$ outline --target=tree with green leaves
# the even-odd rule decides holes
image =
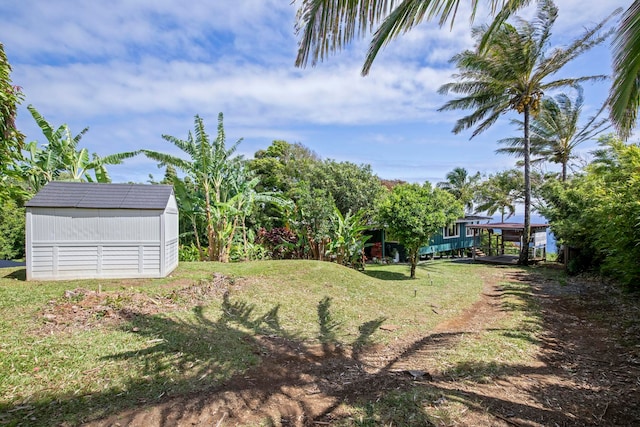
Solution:
[[[72,136],[69,126],[64,124],[55,129],[33,106],[29,105],[28,109],[48,142],[40,146],[36,140],[27,144],[25,148],[28,155],[21,164],[23,176],[27,182],[31,192],[36,193],[48,182],[55,180],[96,182],[105,183],[111,181],[106,166],[120,164],[126,159],[137,155],[139,151],[117,153],[102,157],[96,154],[90,155],[87,148],[79,148],[79,143],[83,135],[87,133],[89,128],[84,128],[77,136]]]
[[[260,180],[255,191],[260,192],[266,192],[287,199],[297,200],[297,194],[300,186],[308,186],[314,171],[322,162],[318,155],[300,143],[291,144],[281,140],[275,140],[267,149],[257,151],[254,155],[254,159],[247,161],[247,167]],[[255,211],[250,221],[268,229],[283,227],[287,225],[288,219],[286,212],[274,205],[267,205],[262,209]]]
[[[399,241],[406,249],[411,266],[410,277],[415,279],[415,273],[418,260],[418,254],[420,247],[427,245],[432,237],[464,214],[464,207],[450,192],[437,188],[432,188],[431,183],[427,182],[423,185],[415,184],[402,184],[394,187],[392,191],[383,201],[378,209],[379,221],[390,233],[397,237]]]
[[[550,221],[552,230],[560,242],[573,248],[574,255],[567,267],[573,273],[589,269],[594,269],[619,280],[630,289],[636,290],[640,288],[640,209],[638,198],[640,191],[640,146],[636,144],[626,144],[616,137],[609,135],[600,139],[601,149],[594,153],[594,160],[585,168],[585,173],[573,178],[565,185],[550,180],[545,187],[546,208],[541,211]]]
[[[8,198],[4,200],[0,200],[0,259],[6,259],[10,260],[23,258],[25,255],[25,208],[14,200]]]
[[[437,183],[437,187],[445,190],[449,192],[462,202],[467,213],[471,213],[473,210],[474,205],[473,205],[476,194],[478,184],[481,178],[480,172],[470,176],[465,168],[457,167],[446,174],[446,181],[440,182]]]
[[[443,85],[438,92],[442,94],[461,94],[460,98],[447,102],[439,111],[471,109],[472,113],[458,120],[453,130],[455,134],[474,127],[471,139],[489,128],[506,112],[515,111],[523,116],[524,204],[524,225],[523,240],[528,243],[530,236],[531,190],[530,131],[531,118],[539,113],[544,92],[577,84],[584,81],[602,80],[607,77],[602,75],[552,79],[565,65],[583,53],[603,42],[610,33],[599,34],[610,16],[565,47],[557,47],[548,52],[551,35],[551,30],[556,19],[558,10],[551,0],[542,0],[539,5],[536,17],[530,22],[520,19],[515,26],[505,23],[494,30],[484,50],[480,50],[480,44],[488,30],[486,26],[474,29],[473,34],[478,43],[476,50],[467,50],[455,56],[452,60],[460,70],[454,82]],[[528,244],[522,245],[518,262],[522,265],[528,265]]]
[[[483,212],[492,217],[496,212],[500,212],[502,222],[514,215],[516,210],[516,203],[523,201],[523,192],[524,184],[523,172],[515,169],[511,169],[491,175],[483,182],[479,184],[476,199],[477,204],[476,211],[478,213]]]
[[[384,193],[384,189],[379,179],[373,172],[370,165],[363,164],[359,165],[349,162],[338,162],[330,158],[321,163],[314,169],[310,182],[312,187],[326,189],[333,197],[336,206],[344,216],[350,211],[354,212],[363,211],[363,215],[371,217],[377,203]]]
[[[305,182],[301,182],[295,189],[292,195],[292,199],[295,205],[286,223],[297,234],[298,254],[303,257],[318,260],[324,260],[331,237],[333,233],[335,205],[333,198],[327,190],[320,188],[314,188]]]
[[[308,148],[299,143],[291,144],[282,140],[274,140],[268,148],[264,150],[258,150],[254,155],[254,159],[248,161],[248,167],[260,178],[259,191],[277,192],[285,194],[293,188],[299,182],[303,180],[308,180],[312,173],[312,171],[321,161],[320,157]]]
[[[3,45],[0,41],[0,185],[0,202],[7,197],[11,197],[9,190],[16,184],[8,185],[14,182],[19,174],[17,164],[22,158],[21,152],[24,142],[24,135],[16,128],[15,121],[17,113],[17,108],[24,98],[20,88],[12,84],[11,75],[12,69],[5,54]]]
[[[598,134],[609,128],[607,118],[599,118],[603,108],[596,114],[588,119],[584,124],[580,125],[580,118],[584,104],[583,89],[579,85],[575,87],[577,93],[574,98],[562,93],[552,98],[548,97],[543,98],[540,111],[532,120],[530,124],[530,149],[533,163],[547,161],[561,165],[561,178],[563,182],[567,180],[568,167],[571,160],[576,158],[575,149],[578,145],[588,140],[594,139]],[[495,151],[498,153],[504,153],[523,157],[524,138],[520,137],[512,137],[499,140],[498,143],[506,146]],[[512,120],[522,131],[524,123],[519,120]]]

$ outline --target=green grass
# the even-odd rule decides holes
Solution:
[[[492,267],[442,261],[418,265],[416,280],[408,280],[408,267],[404,265],[372,265],[363,273],[328,263],[309,261],[264,261],[231,264],[209,263],[183,263],[169,278],[149,280],[95,280],[52,282],[24,282],[24,269],[4,269],[0,282],[0,425],[51,425],[65,422],[73,425],[144,403],[151,403],[167,397],[205,391],[260,363],[257,335],[266,334],[282,336],[308,343],[335,341],[347,346],[373,342],[385,344],[398,339],[425,336],[436,324],[458,315],[477,300],[483,284],[482,275]],[[97,318],[88,328],[71,328],[45,334],[43,311],[51,301],[63,301],[65,291],[80,288],[103,292],[115,308],[125,307],[136,294],[143,294],[157,299],[170,297],[175,290],[186,286],[209,283],[215,272],[234,278],[235,284],[226,299],[220,296],[158,314],[133,316],[130,321],[115,325],[103,325]],[[480,370],[482,376],[495,367],[488,365],[472,365],[478,360],[493,360],[499,365],[509,364],[529,355],[535,342],[535,324],[528,301],[520,295],[513,295],[512,320],[442,356],[442,367],[453,375],[469,376],[462,371]],[[368,408],[380,417],[380,412],[393,405],[382,400],[381,406]],[[375,329],[383,323],[398,328],[391,332]],[[407,400],[401,393],[392,399]],[[365,422],[367,410],[362,409]]]

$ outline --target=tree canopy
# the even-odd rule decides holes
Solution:
[[[434,188],[427,181],[424,185],[414,184],[401,184],[394,187],[392,191],[381,204],[378,212],[380,224],[384,226],[390,233],[397,237],[399,241],[407,250],[411,266],[410,277],[414,278],[420,247],[427,245],[430,239],[444,227],[452,223],[464,215],[464,209],[462,205],[453,195],[446,191],[438,188]]]

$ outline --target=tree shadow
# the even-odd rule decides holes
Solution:
[[[381,280],[386,281],[395,281],[410,280],[409,274],[399,273],[401,272],[383,271],[373,271],[369,269],[363,271],[364,274],[370,277]]]
[[[171,315],[154,315],[129,311],[129,322],[120,326],[118,330],[137,337],[147,344],[146,348],[115,352],[99,359],[97,365],[130,361],[136,368],[122,384],[95,393],[43,394],[32,397],[28,404],[0,405],[0,424],[25,424],[37,426],[84,423],[104,418],[114,414],[122,414],[119,423],[125,425],[140,413],[134,408],[162,406],[165,402],[181,401],[185,405],[203,405],[208,397],[220,390],[237,393],[258,408],[274,396],[286,396],[288,388],[294,385],[320,383],[324,377],[343,374],[339,367],[349,366],[356,370],[359,363],[340,349],[344,346],[355,345],[362,348],[371,342],[371,338],[384,319],[378,319],[363,323],[359,328],[359,334],[353,343],[342,343],[338,340],[341,324],[333,319],[330,296],[323,298],[318,304],[318,340],[322,345],[322,351],[318,352],[317,346],[303,340],[297,333],[286,330],[281,325],[278,304],[264,313],[258,313],[255,305],[241,300],[233,300],[225,292],[221,306],[221,313],[215,317],[202,305],[195,306],[190,316],[178,313]],[[225,411],[221,411],[219,421],[223,420]],[[270,418],[269,413],[265,411],[263,417]]]
[[[279,305],[259,314],[254,305],[223,296],[222,313],[214,318],[201,306],[195,307],[193,318],[135,315],[121,331],[144,336],[150,346],[140,351],[113,352],[101,361],[133,360],[141,366],[141,375],[132,375],[125,386],[85,396],[34,396],[26,409],[19,404],[0,407],[0,422],[10,424],[48,425],[64,423],[75,424],[118,414],[104,423],[127,425],[142,414],[152,413],[168,425],[187,424],[189,414],[208,412],[212,426],[232,418],[239,423],[243,414],[255,416],[245,425],[328,425],[344,421],[345,425],[442,425],[433,415],[442,416],[441,407],[453,402],[495,424],[528,425],[535,421],[538,425],[635,425],[640,421],[640,409],[627,403],[640,400],[637,389],[631,389],[640,373],[637,365],[623,364],[625,355],[615,346],[605,347],[606,331],[595,326],[586,334],[571,334],[569,329],[583,320],[578,312],[564,313],[565,305],[554,305],[556,301],[541,290],[534,293],[537,301],[546,297],[549,304],[542,313],[536,310],[528,293],[512,292],[511,297],[525,299],[518,308],[539,315],[541,351],[535,364],[512,364],[498,360],[475,360],[455,363],[449,370],[437,373],[428,364],[429,352],[449,349],[470,334],[460,331],[427,334],[413,341],[380,363],[372,363],[367,352],[372,336],[385,319],[380,318],[363,322],[353,343],[339,343],[340,325],[332,315],[331,298],[326,297],[318,302],[318,341],[330,345],[314,346],[281,327]],[[482,386],[498,380],[516,383],[517,400],[506,393],[491,395]],[[359,421],[339,409],[344,402],[354,407],[362,414]],[[433,377],[419,378],[406,374],[408,368],[434,372]],[[513,338],[528,340],[517,331],[493,329]],[[615,375],[629,382],[628,387],[616,391]],[[310,399],[318,394],[324,397],[322,411]],[[270,409],[275,402],[285,409],[276,414]],[[351,355],[335,346],[352,345]],[[597,357],[607,363],[594,364]],[[424,364],[411,365],[416,360]]]
[[[26,281],[26,268],[21,268],[23,269],[18,269],[13,271],[10,273],[3,276],[4,278],[17,280],[22,281]]]

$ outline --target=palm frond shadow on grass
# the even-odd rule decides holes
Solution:
[[[264,349],[262,340],[278,342],[283,338],[304,359],[320,361],[313,349],[296,334],[285,330],[281,325],[279,304],[264,313],[257,313],[256,306],[241,300],[235,301],[227,294],[223,298],[221,315],[213,317],[203,305],[194,306],[191,315],[179,312],[169,315],[147,314],[129,311],[130,321],[118,328],[123,332],[136,336],[143,347],[106,355],[97,360],[97,364],[127,363],[127,378],[118,384],[97,392],[60,395],[53,393],[34,396],[27,406],[0,405],[0,414],[10,414],[10,418],[0,420],[9,422],[20,419],[29,413],[38,414],[31,424],[46,426],[68,421],[72,424],[99,419],[141,405],[160,403],[164,399],[205,393],[226,384],[232,378],[261,363],[261,355]],[[344,344],[339,342],[341,323],[335,320],[331,312],[331,297],[325,297],[318,304],[318,338],[322,343],[335,344],[327,347],[334,362],[336,357],[351,359],[342,351],[335,352],[335,348],[341,349]],[[363,323],[359,328],[359,334],[354,343],[354,348],[361,348],[371,342],[371,337],[384,320],[382,318]],[[264,396],[280,392],[276,386]],[[278,359],[276,346],[272,357]],[[273,378],[285,384],[287,379]],[[237,387],[244,387],[241,381]]]

